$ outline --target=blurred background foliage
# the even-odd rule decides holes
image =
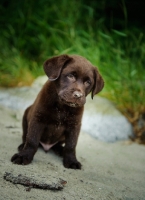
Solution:
[[[145,19],[145,1],[141,0],[109,0],[111,1],[103,0],[75,0],[71,1],[63,0],[36,0],[18,0],[14,1],[10,0],[1,0],[0,5],[0,86],[8,87],[30,85],[36,77],[44,74],[42,66],[43,62],[48,58],[55,55],[64,54],[78,54],[83,56],[90,60],[96,67],[97,65],[105,80],[105,88],[100,94],[114,101],[118,107],[128,118],[134,127],[137,141],[145,143],[145,65],[145,27],[144,23]]]

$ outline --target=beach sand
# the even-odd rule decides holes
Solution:
[[[87,200],[145,200],[145,146],[127,141],[123,141],[114,143],[104,143],[97,140],[85,133],[81,131],[77,147],[77,158],[82,164],[82,170],[67,169],[63,167],[62,158],[54,154],[51,150],[46,153],[41,149],[38,149],[37,153],[36,153],[32,163],[26,166],[14,165],[10,160],[13,154],[17,152],[17,147],[21,142],[22,133],[21,122],[22,114],[8,109],[4,107],[0,107],[0,200],[37,200],[47,199],[54,200],[80,200],[78,199]],[[5,172],[15,175],[17,174],[26,175],[27,177],[32,176],[36,179],[41,177],[41,180],[47,179],[51,182],[61,179],[67,181],[62,190],[48,190],[29,188],[19,184],[14,184],[4,179]]]

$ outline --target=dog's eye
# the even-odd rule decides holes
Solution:
[[[69,74],[66,76],[70,79],[75,79],[75,76],[73,74]]]
[[[91,81],[89,80],[87,80],[83,83],[87,86],[90,86],[91,85]]]

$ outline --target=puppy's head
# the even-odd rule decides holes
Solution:
[[[88,60],[83,57],[76,55],[63,55],[55,57],[54,57],[45,61],[44,66],[44,70],[50,81],[54,81],[56,85],[56,90],[59,97],[61,103],[65,104],[71,107],[80,107],[84,105],[86,101],[86,97],[91,91],[92,93],[92,100],[94,95],[100,92],[104,86],[104,82],[102,77],[96,67],[93,66]]]

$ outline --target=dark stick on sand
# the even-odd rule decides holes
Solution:
[[[12,173],[6,172],[5,171],[4,178],[4,179],[8,181],[13,183],[14,184],[19,184],[29,187],[30,189],[33,188],[43,189],[54,190],[62,190],[64,186],[67,182],[59,178],[53,178],[53,180],[48,182],[46,179],[47,178],[42,178],[42,180],[36,179],[35,178],[26,176],[21,174],[17,175],[13,175]]]

